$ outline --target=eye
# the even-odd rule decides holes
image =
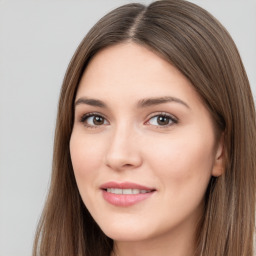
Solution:
[[[108,124],[108,121],[102,116],[98,114],[90,113],[83,115],[81,119],[81,121],[85,126],[89,127],[93,127],[100,126]]]
[[[151,117],[147,123],[151,125],[158,126],[167,127],[165,126],[170,126],[177,123],[177,119],[168,114],[164,113],[163,114],[159,114],[152,117]]]

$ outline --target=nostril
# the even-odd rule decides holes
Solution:
[[[123,166],[130,167],[134,165],[131,164],[126,164]]]

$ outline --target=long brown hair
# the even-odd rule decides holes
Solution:
[[[56,128],[53,161],[53,169],[50,189],[35,239],[33,256],[104,256],[109,255],[113,248],[113,241],[103,233],[88,212],[80,197],[74,176],[69,151],[69,142],[72,130],[74,114],[74,101],[80,78],[90,59],[100,50],[108,46],[128,41],[142,45],[153,51],[176,67],[190,80],[211,114],[218,130],[224,133],[225,160],[225,173],[219,177],[211,179],[205,198],[205,211],[198,229],[196,255],[205,256],[253,256],[253,237],[255,222],[255,203],[256,139],[255,108],[247,76],[235,44],[226,30],[217,20],[206,11],[194,4],[181,0],[165,0],[154,2],[147,7],[140,4],[130,4],[119,7],[102,18],[89,32],[79,46],[70,63],[65,76],[60,96]]]

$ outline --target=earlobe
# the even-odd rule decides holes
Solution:
[[[217,177],[221,176],[224,172],[225,168],[224,158],[225,160],[224,153],[224,133],[222,133],[222,135],[220,137],[216,152],[215,160],[212,171],[212,176]]]

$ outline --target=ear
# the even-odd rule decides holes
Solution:
[[[225,168],[224,157],[225,159],[224,148],[224,133],[222,133],[219,139],[218,144],[216,150],[215,160],[212,171],[212,176],[217,177],[221,176],[224,172]]]

